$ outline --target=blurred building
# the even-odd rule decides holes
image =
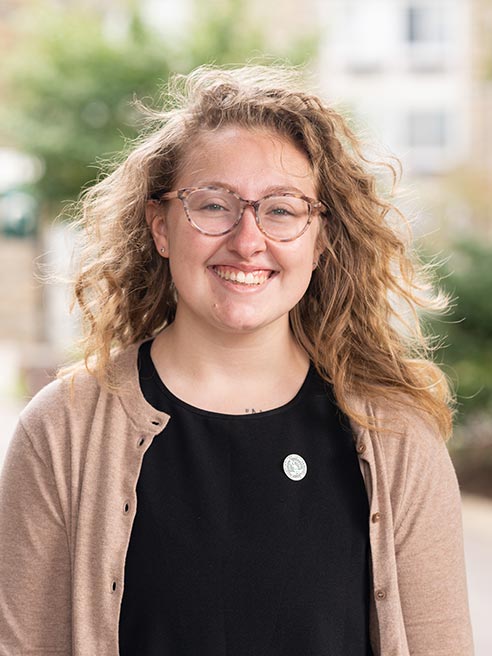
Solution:
[[[472,52],[470,38],[471,4],[469,0],[326,0],[319,3],[324,34],[319,63],[319,72],[324,85],[332,98],[339,100],[352,111],[402,160],[407,171],[420,177],[450,171],[468,159],[471,145],[472,119]]]
[[[473,162],[477,170],[482,170],[486,178],[486,183],[490,190],[492,186],[492,46],[492,0],[472,0],[471,5],[471,30],[470,28],[472,59],[472,87],[471,149]]]

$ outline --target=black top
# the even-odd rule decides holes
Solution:
[[[247,415],[227,415],[196,409],[177,398],[164,386],[151,361],[149,340],[139,348],[140,381],[144,395],[156,409],[170,413],[170,421],[145,454],[137,487],[138,506],[127,554],[119,630],[120,656],[366,656],[371,654],[368,635],[369,578],[368,501],[348,423],[334,404],[329,388],[311,366],[303,386],[293,400],[278,409]],[[284,459],[295,454],[302,458],[292,458],[284,471]],[[239,380],[236,393],[242,394]]]

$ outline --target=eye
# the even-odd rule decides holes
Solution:
[[[289,208],[280,206],[276,206],[278,207],[274,207],[269,210],[269,213],[276,215],[283,216],[288,215],[292,215],[293,213]]]
[[[264,200],[261,208],[264,215],[273,218],[284,218],[297,217],[301,215],[305,212],[305,205],[300,199],[293,197],[273,197]]]
[[[216,202],[209,202],[208,204],[204,204],[203,206],[199,208],[200,210],[211,211],[230,211],[225,207],[221,204]]]
[[[191,211],[211,215],[218,215],[233,212],[234,197],[225,191],[205,189],[199,189],[190,194],[188,201],[188,206]]]

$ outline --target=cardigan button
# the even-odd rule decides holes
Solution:
[[[365,452],[366,450],[366,446],[364,443],[360,443],[356,448],[357,453],[361,454]]]
[[[381,516],[380,512],[377,512],[372,515],[372,521],[373,523],[377,523],[381,518]]]
[[[376,596],[378,600],[384,600],[386,597],[387,596],[385,591],[381,589],[376,591]]]

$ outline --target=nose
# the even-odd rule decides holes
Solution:
[[[230,233],[228,243],[228,248],[237,253],[244,259],[248,258],[257,253],[265,251],[267,246],[265,236],[258,227],[256,220],[255,211],[253,207],[249,205],[245,207],[241,220],[234,230]]]

